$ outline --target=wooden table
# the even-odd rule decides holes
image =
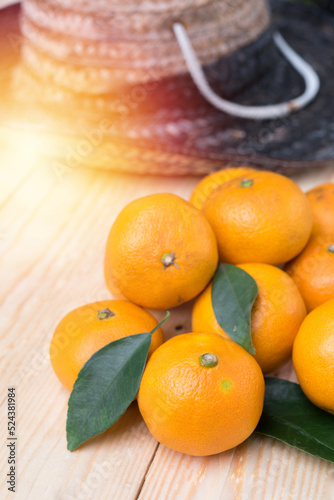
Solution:
[[[67,451],[65,431],[68,393],[61,385],[51,369],[48,352],[50,340],[57,322],[71,309],[86,303],[111,297],[103,280],[103,260],[105,243],[110,228],[118,212],[130,201],[141,196],[158,192],[171,192],[188,198],[198,178],[168,178],[132,176],[78,168],[58,176],[50,160],[37,158],[35,154],[26,154],[20,142],[14,150],[0,148],[0,251],[1,261],[0,302],[1,333],[0,340],[1,364],[1,388],[3,439],[0,458],[1,478],[1,498],[63,500],[91,499],[130,500],[193,500],[206,498],[228,500],[243,499],[252,500],[329,500],[334,498],[333,471],[330,464],[272,439],[255,435],[233,450],[212,457],[198,458],[180,454],[161,445],[149,434],[135,402],[111,429],[72,452]],[[8,451],[5,442],[7,435],[6,400],[7,388],[13,385],[17,390],[17,490],[14,497],[7,491]],[[190,331],[190,305],[172,311],[170,319],[164,328],[167,338],[176,334],[176,326],[183,325],[177,333]],[[296,179],[303,189],[334,178],[334,169],[328,168],[302,174]],[[275,374],[296,381],[292,367],[290,362]]]
[[[212,457],[196,458],[176,453],[157,443],[149,433],[134,402],[120,420],[109,430],[72,453],[66,450],[65,428],[68,394],[53,373],[48,356],[49,343],[56,324],[65,313],[82,304],[110,297],[104,282],[102,269],[105,243],[109,229],[118,212],[131,200],[150,193],[173,192],[187,199],[198,178],[167,178],[130,176],[95,170],[75,169],[59,180],[48,160],[43,161],[16,151],[0,150],[1,213],[0,217],[1,291],[1,398],[5,404],[6,388],[13,384],[17,389],[18,453],[18,477],[16,498],[21,500],[54,499],[61,500],[84,499],[141,500],[190,499],[268,499],[325,500],[333,481],[330,464],[272,439],[254,435],[235,449]],[[190,331],[189,305],[175,310],[165,328],[167,338],[175,334],[175,326],[181,324],[183,332]],[[334,171],[328,168],[303,175],[296,180],[306,190],[316,183],[334,179]],[[0,461],[3,479],[8,470],[7,457],[8,452],[3,441]],[[295,381],[290,362],[276,374]],[[3,484],[1,498],[12,498]],[[7,427],[3,408],[3,433]]]

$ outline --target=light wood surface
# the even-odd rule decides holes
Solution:
[[[1,417],[3,438],[0,453],[1,485],[0,498],[22,500],[78,500],[82,499],[105,500],[194,500],[206,498],[213,500],[331,500],[334,496],[334,478],[332,465],[272,439],[255,435],[233,450],[212,457],[200,458],[176,453],[157,443],[148,431],[134,403],[114,426],[102,435],[90,441],[74,452],[67,452],[65,430],[68,393],[61,385],[51,369],[48,352],[50,340],[57,322],[70,310],[85,303],[111,297],[103,281],[103,257],[107,234],[118,212],[131,200],[150,193],[169,192],[188,198],[198,178],[168,178],[129,176],[94,170],[73,169],[59,178],[51,161],[38,159],[34,154],[26,154],[20,143],[15,150],[0,149],[0,248],[1,270],[0,289]],[[7,491],[6,479],[8,450],[5,443],[7,435],[6,402],[7,386],[16,386],[17,393],[18,481],[15,495]],[[190,304],[174,310],[164,329],[167,338],[190,330]],[[334,169],[328,168],[301,175],[295,180],[306,190],[315,184],[334,179]],[[274,375],[296,381],[292,367],[289,363]],[[183,327],[176,332],[175,326]]]
[[[1,189],[0,242],[1,264],[0,297],[1,337],[0,341],[3,414],[3,431],[6,432],[5,405],[6,387],[11,384],[17,388],[18,408],[18,478],[16,498],[20,500],[36,500],[41,498],[66,500],[77,499],[178,500],[203,498],[271,500],[276,499],[325,500],[332,485],[330,464],[272,439],[254,435],[236,449],[212,457],[196,458],[176,453],[157,443],[149,433],[139,414],[136,402],[110,430],[71,453],[66,450],[65,429],[68,393],[61,385],[51,369],[48,356],[49,343],[55,326],[63,315],[76,306],[110,296],[104,283],[102,270],[105,243],[109,229],[118,212],[131,200],[150,193],[172,192],[187,198],[198,178],[167,178],[120,175],[106,172],[80,169],[70,171],[60,181],[48,160],[38,161],[19,152],[1,150],[0,155],[0,183]],[[182,325],[181,333],[190,330],[190,305],[174,310],[165,328],[167,339],[176,333],[175,326]],[[334,179],[334,172],[330,168],[300,176],[297,180],[304,189],[323,181]],[[7,473],[7,450],[4,444],[0,452],[1,478]],[[276,375],[296,380],[290,363],[279,371]],[[3,483],[1,498],[12,498]]]

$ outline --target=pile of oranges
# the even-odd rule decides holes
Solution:
[[[334,184],[324,184],[305,194],[292,180],[278,174],[246,168],[228,168],[206,177],[196,186],[189,202],[173,194],[156,194],[137,199],[125,207],[115,220],[108,237],[104,267],[107,286],[117,299],[86,305],[71,312],[60,321],[51,340],[50,357],[55,373],[66,388],[71,390],[81,368],[93,354],[107,344],[122,337],[153,330],[158,323],[146,309],[169,309],[194,299],[192,314],[192,332],[177,336],[164,343],[161,327],[154,332],[146,366],[137,397],[139,409],[150,431],[162,443],[179,452],[203,456],[221,452],[240,444],[254,431],[262,413],[264,396],[264,374],[274,371],[291,357],[302,389],[312,402],[327,412],[334,412]],[[211,297],[212,281],[219,262],[235,265],[246,272],[256,281],[259,290],[251,312],[251,334],[256,353],[252,355],[228,337],[216,319]]]

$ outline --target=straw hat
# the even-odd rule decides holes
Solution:
[[[29,129],[57,136],[63,147],[58,162],[67,162],[76,154],[81,164],[137,172],[169,174],[207,173],[227,163],[246,163],[289,172],[300,168],[329,163],[333,157],[334,113],[331,94],[334,87],[333,62],[334,20],[317,9],[278,1],[271,1],[271,14],[266,0],[90,0],[24,0],[19,24],[18,6],[2,10],[0,18],[0,50],[7,56],[1,58],[0,67],[6,99],[4,131],[14,121],[17,134],[29,123]],[[77,146],[84,141],[90,142],[92,151],[88,154],[78,153]],[[15,35],[20,42],[20,52],[12,50]]]
[[[71,2],[60,0],[23,0],[22,31],[28,42],[23,46],[23,58],[30,69],[47,79],[72,90],[94,94],[114,92],[131,85],[151,80],[153,73],[155,79],[162,78],[187,72],[185,61],[172,28],[176,21],[182,20],[201,64],[209,64],[223,56],[227,55],[257,39],[269,26],[269,14],[265,0],[233,0],[233,8],[230,0],[226,2],[208,0],[148,1],[101,1]]]

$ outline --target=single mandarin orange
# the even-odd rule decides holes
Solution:
[[[74,383],[82,367],[94,353],[109,343],[121,338],[136,334],[152,331],[158,324],[154,317],[142,308],[128,301],[116,300],[107,300],[88,304],[71,311],[61,320],[54,332],[50,347],[50,360],[56,375],[65,388],[71,391]],[[149,355],[163,342],[163,332],[160,328],[153,333]]]
[[[139,305],[153,309],[164,309],[177,306],[193,298],[203,290],[214,274],[218,261],[217,243],[213,230],[203,214],[188,202],[173,194],[154,194],[135,200],[125,207],[118,216],[110,231],[106,247],[105,268],[112,282],[124,297]]]
[[[306,194],[310,204],[313,216],[313,224],[312,235],[330,234],[334,236],[334,183],[327,183],[318,186],[307,192]]]
[[[297,377],[303,391],[308,398],[317,406],[324,410],[334,414],[334,300],[331,300],[314,309],[304,320],[295,339],[293,350],[293,362]]]
[[[222,185],[226,182],[237,177],[242,176],[246,176],[251,173],[255,172],[255,169],[248,167],[236,167],[234,168],[225,168],[206,176],[197,184],[192,193],[189,201],[197,208],[200,209],[202,208],[204,203],[214,190],[218,187]]]
[[[253,306],[251,316],[251,330],[252,342],[256,351],[254,357],[259,364],[263,372],[267,373],[277,369],[290,358],[295,337],[302,322],[306,315],[306,309],[302,298],[293,280],[283,271],[271,265],[255,263],[256,264],[243,264],[238,266],[249,274],[256,281],[258,288],[258,294]],[[192,314],[192,329],[197,332],[204,331],[210,331],[228,338],[228,336],[218,323],[213,309],[211,295],[212,283],[207,288],[195,301]]]
[[[250,174],[243,178],[232,179],[215,190],[203,205],[203,212],[213,228],[217,238],[220,261],[235,264],[250,262],[256,262],[276,265],[284,263],[291,259],[301,252],[309,238],[312,226],[312,215],[310,206],[306,196],[301,190],[296,183],[284,176],[271,172],[263,171]]]
[[[299,255],[285,266],[285,270],[293,279],[298,287],[300,292],[303,297],[308,310],[310,311],[322,304],[334,298],[334,235],[318,235],[312,237],[307,245]]]
[[[262,413],[264,397],[264,379],[260,368],[252,356],[235,342],[212,333],[189,333],[173,337],[154,352],[145,369],[137,398],[140,411],[152,435],[160,442],[171,449],[191,455],[204,456],[220,453],[236,446],[245,440],[254,430]]]

